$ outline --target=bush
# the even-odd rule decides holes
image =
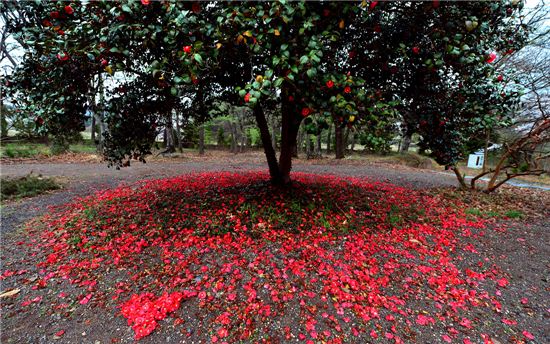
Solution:
[[[42,177],[41,175],[34,175],[30,174],[23,177],[13,179],[7,178],[3,178],[0,182],[0,187],[2,199],[9,199],[35,196],[46,192],[50,190],[55,190],[61,187],[54,179]]]
[[[412,167],[417,168],[425,169],[429,169],[433,167],[433,163],[431,159],[416,153],[409,152],[403,153],[395,156],[399,163]]]

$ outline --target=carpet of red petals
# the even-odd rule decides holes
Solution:
[[[495,264],[480,258],[475,266],[463,267],[462,255],[476,255],[475,237],[486,225],[485,220],[469,216],[462,211],[468,206],[426,192],[358,179],[295,173],[293,188],[281,189],[270,186],[266,173],[253,172],[244,174],[224,173],[204,173],[138,183],[103,192],[74,202],[39,220],[29,227],[30,241],[20,244],[39,248],[41,276],[35,283],[35,288],[54,288],[62,282],[76,287],[75,304],[110,307],[113,313],[126,318],[137,340],[162,329],[167,320],[192,342],[234,343],[239,341],[262,342],[282,342],[299,340],[305,343],[362,343],[380,340],[397,343],[422,342],[489,343],[491,336],[475,329],[482,320],[472,315],[473,308],[491,308],[497,318],[502,310],[497,296],[509,283]],[[526,342],[533,338],[532,334],[515,327],[516,320],[500,316],[510,342]],[[435,326],[444,329],[439,338],[429,338],[424,329]],[[57,307],[68,307],[67,295],[61,295]],[[24,300],[21,308],[41,300]],[[2,278],[8,278],[15,271],[3,271]],[[492,288],[479,288],[481,283]]]

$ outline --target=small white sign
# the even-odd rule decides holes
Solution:
[[[483,154],[470,154],[468,159],[468,163],[467,167],[470,168],[477,169],[481,169],[483,166],[484,157]]]

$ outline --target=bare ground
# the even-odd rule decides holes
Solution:
[[[7,203],[2,206],[2,270],[37,270],[30,255],[17,244],[25,234],[19,227],[28,220],[45,213],[49,207],[61,205],[78,197],[89,195],[96,191],[143,179],[158,178],[204,171],[232,171],[265,170],[267,166],[260,155],[252,154],[234,159],[230,157],[201,159],[194,157],[181,161],[163,161],[144,164],[137,163],[128,168],[117,170],[96,162],[88,163],[45,163],[3,164],[1,176],[22,176],[31,172],[59,178],[65,185],[62,190],[29,199]],[[478,244],[486,257],[495,262],[509,275],[510,286],[502,292],[502,308],[518,320],[517,328],[526,329],[536,337],[533,342],[550,344],[550,218],[542,216],[538,219],[519,222],[508,222],[505,232],[488,230]],[[70,317],[55,317],[43,315],[38,312],[17,312],[17,302],[2,300],[2,343],[114,343],[131,342],[133,334],[122,317],[114,317],[113,310],[79,306]],[[457,185],[452,176],[430,171],[380,164],[359,164],[351,161],[335,162],[331,160],[315,161],[296,161],[294,171],[359,177],[417,188],[428,188]],[[501,314],[483,312],[477,315],[482,321],[482,332],[491,334],[495,343],[504,342],[500,335],[509,332],[509,326],[500,323]],[[186,342],[180,331],[155,333],[142,341],[148,343],[166,342],[171,343]],[[11,281],[1,283],[0,292],[19,287]],[[517,342],[529,342],[526,338],[520,335]],[[61,329],[66,330],[62,336],[54,336]],[[528,304],[521,303],[520,298],[528,298]],[[482,343],[482,338],[473,339],[473,343]],[[440,337],[435,337],[434,342],[440,342]],[[384,338],[379,342],[388,342]]]

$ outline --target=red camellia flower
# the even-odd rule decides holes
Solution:
[[[201,9],[200,3],[196,2],[194,2],[192,6],[192,11],[195,13],[199,13]]]
[[[347,85],[344,89],[345,94],[346,93],[350,93],[351,92],[351,88],[348,86]]]
[[[101,61],[100,61],[102,66],[104,66],[104,67],[108,65],[108,61],[105,59],[101,59]]]
[[[247,93],[244,97],[244,101],[248,103],[250,101],[250,97],[251,97],[250,93]]]
[[[54,12],[50,12],[50,17],[53,18],[59,18],[59,12],[57,11],[52,11]]]
[[[502,75],[498,75],[497,77],[497,81],[500,81],[498,82],[503,81],[503,76]]]
[[[311,112],[312,111],[308,108],[303,108],[301,113],[303,117],[307,117]]]
[[[439,0],[434,0],[432,4],[433,8],[438,8],[440,4]]]
[[[497,54],[495,52],[491,52],[486,59],[486,62],[489,63],[493,63],[496,59],[497,58]]]
[[[145,5],[146,6],[150,4],[150,0],[141,0],[142,5]]]
[[[370,3],[369,8],[371,10],[372,10],[377,6],[378,2],[379,1],[374,1]]]
[[[334,82],[331,80],[330,80],[326,82],[326,86],[329,88],[332,88],[334,86]]]
[[[48,27],[52,26],[52,24],[49,20],[45,19],[46,20],[43,20],[42,24],[44,25],[42,26]]]
[[[69,59],[69,55],[66,53],[59,53],[58,52],[57,57],[60,61],[65,61]]]
[[[44,119],[43,118],[39,116],[39,118],[38,116],[35,120],[36,124],[40,126],[44,123]]]
[[[412,48],[412,52],[415,54],[419,54],[420,50],[420,48],[416,46]]]
[[[289,102],[293,102],[294,101],[294,97],[293,96],[289,96],[288,99]]]
[[[70,15],[74,13],[74,9],[69,5],[68,5],[64,7],[65,12]]]
[[[192,47],[188,45],[183,47],[183,51],[188,54],[190,54],[192,50]]]

